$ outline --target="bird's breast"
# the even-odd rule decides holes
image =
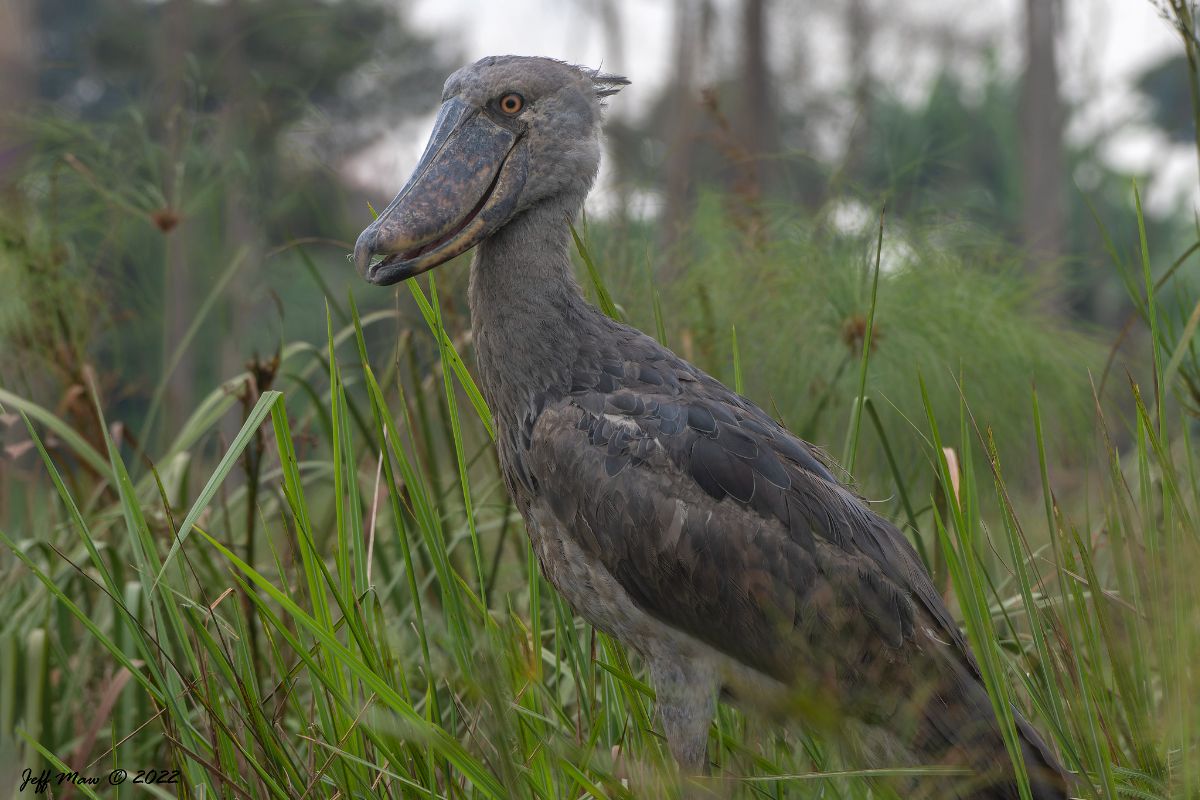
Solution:
[[[577,541],[579,535],[555,515],[549,503],[535,498],[525,516],[529,536],[546,578],[581,617],[594,626],[632,648],[649,661],[699,662],[707,665],[718,678],[721,688],[740,704],[769,712],[777,711],[780,703],[792,693],[788,686],[734,659],[692,636],[650,615],[640,608],[599,560],[585,551]]]
[[[550,503],[543,499],[534,499],[526,516],[526,523],[532,546],[547,579],[581,616],[600,629],[646,653],[664,636],[663,625],[638,608],[629,596],[598,558],[583,549],[566,523],[555,515]]]

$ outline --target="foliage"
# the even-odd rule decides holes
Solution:
[[[983,74],[970,81],[947,64],[936,74],[927,93],[918,101],[900,97],[875,83],[862,108],[861,142],[854,151],[829,156],[817,120],[832,114],[840,98],[806,94],[802,108],[784,108],[779,123],[785,151],[771,156],[768,203],[817,216],[832,198],[878,209],[886,207],[891,218],[955,234],[938,240],[937,247],[972,261],[982,248],[990,261],[1001,246],[1010,252],[1005,261],[1018,261],[1023,193],[1020,179],[1019,88],[1017,79],[1005,73],[988,56]],[[1137,238],[1128,185],[1146,176],[1125,174],[1106,165],[1100,155],[1120,129],[1104,129],[1085,139],[1064,142],[1068,185],[1064,187],[1066,228],[1061,280],[1071,311],[1082,320],[1103,325],[1118,324],[1124,294],[1108,264],[1109,256],[1095,230],[1098,217],[1124,259],[1137,254]],[[699,196],[736,193],[738,170],[742,168],[722,128],[724,109],[737,109],[739,86],[732,76],[722,76],[711,90],[712,104],[696,118],[696,131],[690,144],[693,193]],[[642,119],[617,121],[611,128],[617,173],[641,190],[656,191],[663,185],[673,87],[668,86]],[[1169,126],[1165,113],[1189,115],[1186,63],[1181,73],[1174,63],[1168,88],[1155,81],[1142,87],[1158,100],[1148,122]],[[1145,217],[1148,231],[1163,253],[1185,248],[1191,241],[1188,215],[1167,213]],[[693,238],[661,260],[689,260],[695,255]],[[692,232],[703,240],[712,216],[694,217]],[[726,203],[725,215],[734,221],[738,213],[736,200]]]
[[[272,150],[278,137],[306,118],[322,128],[321,142],[337,146],[322,153],[335,158],[371,142],[437,93],[447,65],[430,40],[405,27],[403,9],[374,0],[344,0],[297,5],[285,0],[215,3],[198,0],[171,0],[161,3],[113,0],[46,0],[35,5],[43,61],[52,66],[40,72],[38,95],[67,118],[97,120],[125,113],[133,97],[148,100],[153,114],[218,113],[239,116],[238,136],[248,158]],[[192,89],[182,108],[171,96],[180,76]],[[163,118],[159,121],[167,126],[187,123]],[[393,102],[396,97],[406,97],[412,105]],[[170,75],[172,68],[184,71],[184,76]]]
[[[1189,69],[1186,57],[1182,55],[1173,55],[1144,70],[1138,81],[1138,87],[1151,103],[1154,124],[1173,140],[1182,144],[1192,144],[1195,139],[1195,128],[1189,100]]]
[[[199,494],[173,497],[179,461],[192,445],[164,453],[158,470],[126,462],[106,435],[108,468],[85,494],[68,489],[62,463],[37,446],[59,497],[29,529],[46,532],[35,539],[4,530],[8,576],[20,589],[5,594],[4,652],[21,652],[24,662],[0,699],[0,715],[21,732],[22,755],[9,769],[37,764],[42,751],[87,774],[106,774],[111,765],[156,765],[180,770],[179,792],[261,797],[306,795],[515,797],[668,795],[678,791],[652,724],[650,690],[619,646],[581,624],[542,580],[497,478],[484,421],[450,381],[410,383],[367,359],[365,331],[392,318],[385,312],[330,334],[327,349],[287,348],[284,393],[266,392],[246,412],[246,421]],[[1171,448],[1171,413],[1146,405],[1136,385],[1131,449],[1126,457],[1109,444],[1097,515],[1076,519],[1057,504],[1039,435],[1046,517],[1021,515],[1013,506],[993,437],[964,407],[957,423],[961,471],[940,457],[945,428],[926,398],[924,423],[940,489],[917,516],[920,527],[934,532],[977,651],[993,653],[996,674],[1052,737],[1079,778],[1082,796],[1184,796],[1195,790],[1193,722],[1197,656],[1192,582],[1184,579],[1200,554],[1193,521],[1200,495],[1187,437]],[[813,795],[868,796],[887,775],[935,781],[931,770],[870,773],[841,772],[839,755],[797,730],[772,734],[771,726],[723,707],[711,735],[719,782],[731,796]],[[254,447],[266,457],[257,503],[233,476]],[[1004,511],[997,526],[981,515],[982,496],[991,493]],[[97,703],[104,712],[80,728],[71,709]],[[994,475],[992,491],[972,476],[976,458]],[[216,417],[198,413],[198,429],[187,434],[193,444]],[[255,439],[259,425],[268,420],[274,447]],[[442,317],[434,304],[427,320],[436,334]],[[399,342],[383,364],[407,359]],[[896,488],[920,498],[916,482]],[[879,302],[886,307],[890,285],[882,282]]]
[[[113,0],[54,15],[55,48],[86,41],[88,57],[41,76],[50,112],[28,122],[37,141],[0,230],[0,334],[0,582],[0,794],[18,788],[22,769],[69,768],[104,779],[114,768],[179,770],[179,784],[76,787],[79,796],[396,797],[673,797],[684,793],[653,722],[653,697],[638,659],[580,621],[543,580],[493,460],[491,417],[469,375],[459,263],[362,309],[344,298],[344,243],[300,240],[356,228],[335,202],[343,188],[320,165],[291,163],[303,126],[353,96],[357,110],[385,110],[354,92],[368,55],[401,40],[365,2],[323,3],[293,14],[277,2],[235,3],[251,22],[241,52],[248,90],[223,71],[222,5],[174,1],[141,8],[166,30],[172,7],[196,19],[185,101],[161,102],[156,46],[127,40],[126,3]],[[661,258],[648,225],[592,224],[577,237],[588,292],[778,413],[795,430],[846,454],[865,493],[908,531],[967,629],[999,708],[1010,697],[1054,743],[1083,797],[1197,797],[1200,569],[1200,491],[1192,419],[1200,409],[1200,358],[1192,344],[1200,316],[1188,270],[1198,246],[1144,216],[1127,185],[1106,174],[1079,246],[1112,261],[1133,305],[1132,337],[1148,367],[1085,372],[1101,360],[1087,337],[1033,313],[1004,238],[1014,196],[1003,192],[1005,87],[994,85],[975,106],[958,85],[942,83],[925,109],[886,108],[889,137],[872,145],[863,202],[807,203],[807,222],[787,202],[764,207],[765,236],[744,237],[725,194],[707,195],[685,246],[686,276],[671,288],[650,281],[646,261]],[[939,766],[862,770],[827,740],[722,706],[709,735],[717,795],[739,798],[937,796]],[[268,352],[230,375],[215,356],[241,271],[267,273],[289,315],[275,327],[259,318],[253,347]],[[164,293],[171,247],[182,245],[199,275],[183,340],[169,341]],[[173,425],[152,425],[180,352],[199,356],[198,392]],[[231,185],[253,211],[256,248],[230,247]],[[280,60],[306,36],[302,78],[279,72]],[[938,194],[973,220],[933,218]],[[920,126],[944,131],[935,153],[924,152]],[[879,251],[874,198],[890,197]],[[257,99],[230,112],[237,91]],[[979,154],[950,166],[947,151]],[[433,72],[432,51],[411,47]],[[239,142],[227,139],[234,112]]]
[[[833,203],[813,213],[781,205],[771,208],[765,245],[751,248],[725,214],[724,196],[709,194],[700,203],[688,248],[695,254],[680,282],[661,288],[637,261],[638,247],[652,247],[636,233],[593,226],[595,248],[609,264],[627,266],[609,271],[622,296],[642,299],[624,308],[625,315],[645,330],[655,330],[654,298],[667,308],[664,333],[668,344],[727,383],[733,384],[731,330],[736,325],[741,357],[755,369],[745,370],[747,392],[799,434],[840,454],[846,423],[845,411],[858,393],[858,365],[869,314],[879,218],[864,206]],[[1049,425],[1058,444],[1080,445],[1090,436],[1088,371],[1101,369],[1101,348],[1065,321],[1037,312],[1027,276],[1003,243],[990,242],[984,229],[966,224],[933,226],[885,218],[879,297],[867,391],[890,438],[894,457],[906,466],[906,480],[929,470],[923,433],[912,423],[923,416],[917,376],[922,375],[939,418],[956,414],[961,386],[978,418],[994,427],[1006,458],[1028,458],[1033,421],[1013,412],[1036,382],[1046,400]],[[864,485],[870,496],[889,496],[891,483],[873,481],[888,474],[879,440],[866,440]]]
[[[371,0],[311,4],[302,8],[287,2],[208,3],[201,0],[65,3],[36,3],[39,60],[36,114],[8,121],[30,145],[19,151],[15,187],[6,187],[0,225],[0,268],[7,290],[0,302],[0,380],[48,403],[72,401],[75,419],[94,418],[86,403],[76,403],[92,372],[108,406],[142,436],[159,437],[164,431],[149,423],[185,410],[192,386],[213,384],[252,353],[271,353],[300,330],[310,338],[316,331],[301,310],[308,299],[295,275],[308,275],[312,257],[288,246],[298,236],[349,249],[337,239],[365,213],[343,201],[345,186],[331,168],[435,98],[448,64],[430,40],[407,29],[399,10]],[[230,332],[241,338],[236,348],[184,346],[183,332],[190,329],[192,341],[217,341]],[[167,414],[159,416],[170,388],[180,381],[187,397],[171,398]],[[410,102],[389,102],[393,94]]]

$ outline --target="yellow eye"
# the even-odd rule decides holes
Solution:
[[[524,108],[524,99],[520,94],[514,93],[510,93],[505,95],[500,99],[499,104],[500,110],[504,113],[511,116],[518,114]]]

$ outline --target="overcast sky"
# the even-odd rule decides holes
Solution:
[[[1190,148],[1168,148],[1164,138],[1143,127],[1126,123],[1137,120],[1145,108],[1132,90],[1132,77],[1180,47],[1173,33],[1150,0],[1065,0],[1066,22],[1060,55],[1062,91],[1076,112],[1067,134],[1079,140],[1107,128],[1124,128],[1103,156],[1116,167],[1155,174],[1147,202],[1159,206],[1196,200],[1196,155]],[[506,53],[544,55],[622,72],[634,81],[611,105],[612,113],[639,113],[668,78],[673,0],[617,0],[625,45],[623,60],[611,52],[590,0],[505,0],[499,3],[464,0],[410,0],[410,23],[454,47],[466,63],[486,55]],[[911,28],[948,27],[967,40],[993,46],[1004,69],[1019,70],[1023,0],[991,0],[982,4],[950,0],[867,0],[880,16],[872,60],[876,77],[901,96],[919,100],[940,64],[935,49],[912,46]],[[793,63],[802,47],[807,81],[816,86],[840,86],[845,74],[846,48],[837,12],[843,3],[826,0],[772,0],[771,55],[773,63]],[[431,117],[406,126],[356,164],[355,173],[366,183],[393,193],[407,176],[423,146]],[[736,29],[717,31],[715,58],[733,57]],[[726,29],[737,22],[736,0],[714,0]]]

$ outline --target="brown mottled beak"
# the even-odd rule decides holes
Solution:
[[[354,252],[355,266],[367,281],[380,285],[392,284],[425,272],[466,251],[503,225],[514,213],[518,196],[526,178],[525,149],[517,146],[521,135],[458,97],[443,103],[429,142],[411,178],[388,207],[358,237]]]

